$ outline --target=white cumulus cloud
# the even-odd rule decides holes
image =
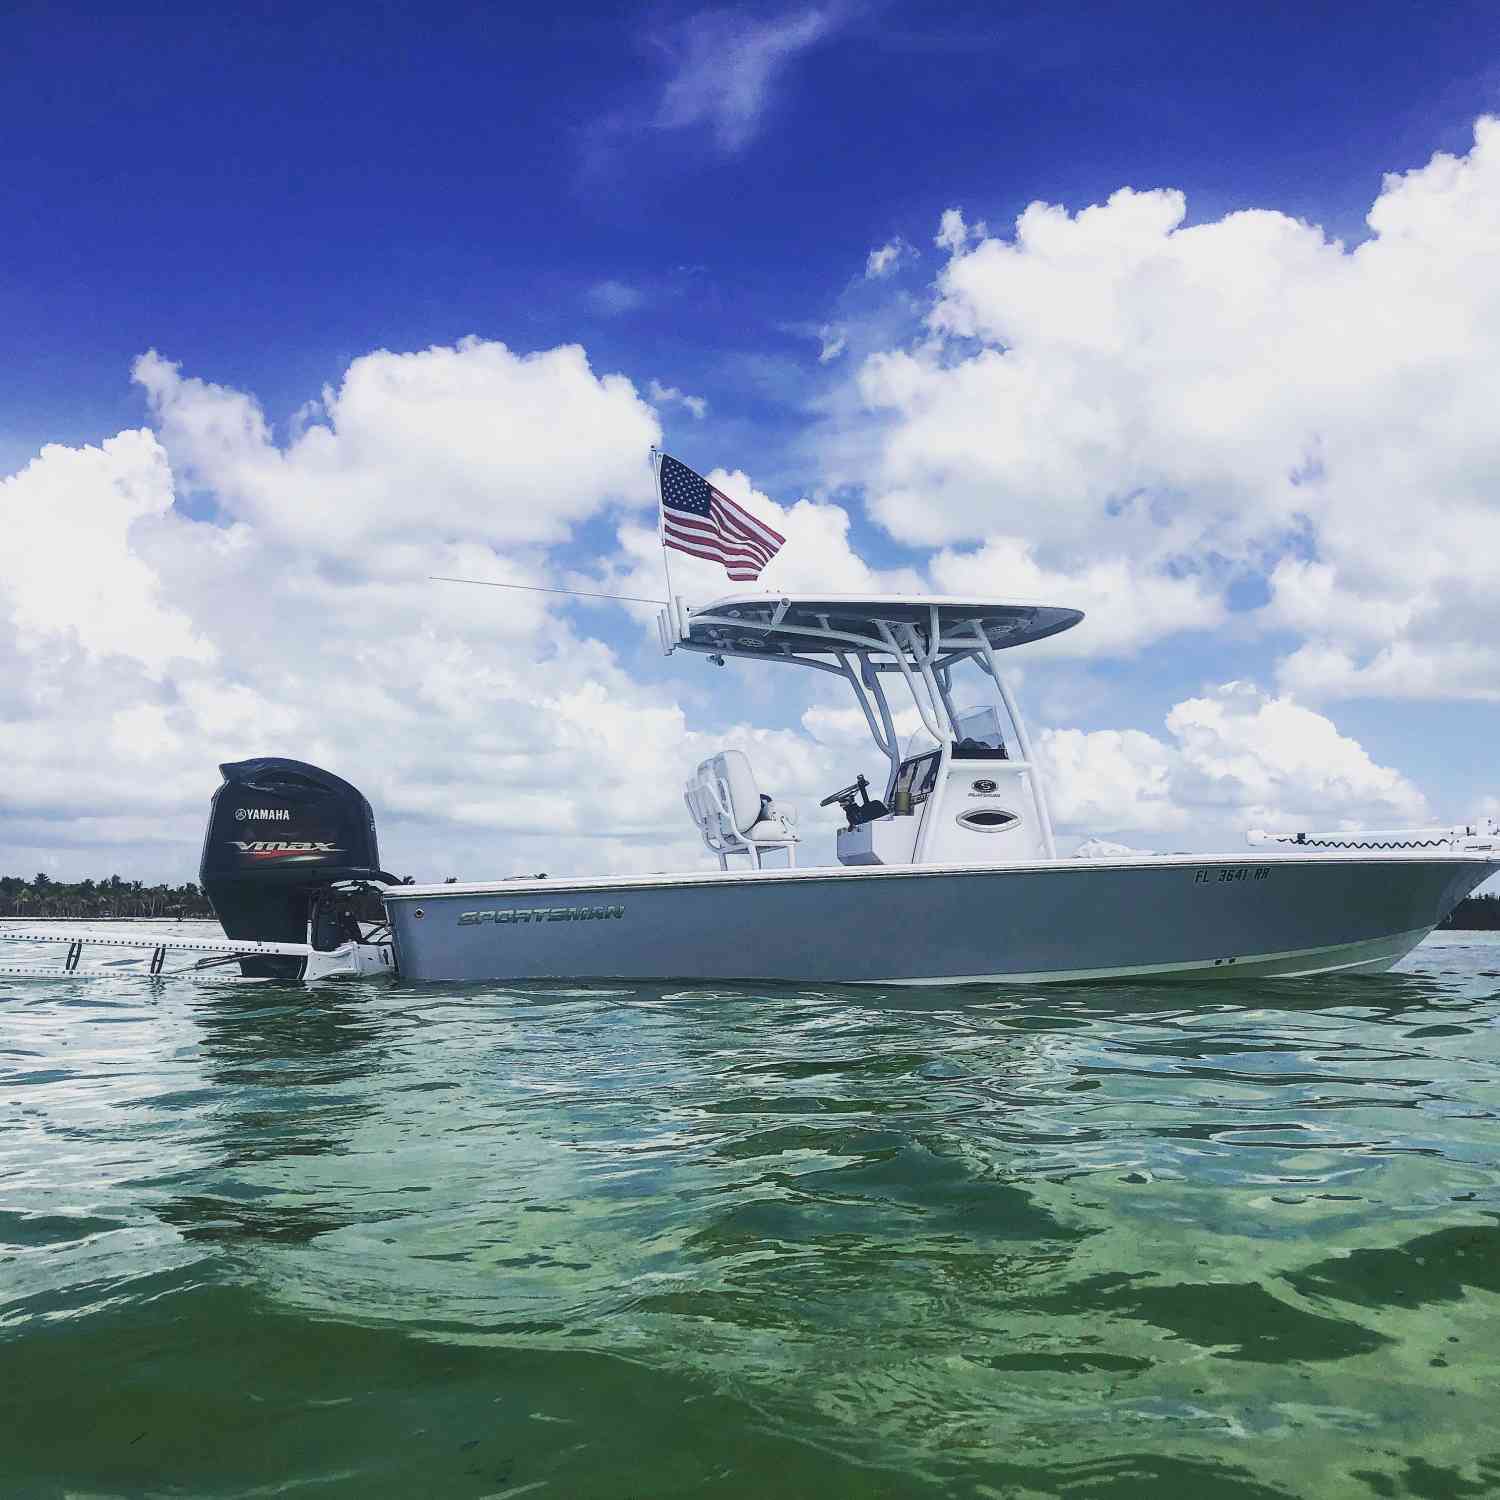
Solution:
[[[676,387],[665,385],[653,378],[648,387],[650,398],[656,405],[680,404],[696,418],[701,420],[706,414],[708,401],[703,397],[686,394]]]
[[[862,465],[842,446],[840,464],[868,487],[873,516],[903,543],[1026,553],[1045,574],[1140,592],[1145,617],[1122,632],[1133,644],[1171,628],[1174,604],[1192,628],[1216,625],[1224,592],[1238,580],[1263,580],[1270,600],[1246,618],[1248,627],[1301,635],[1279,678],[1302,696],[1494,697],[1497,659],[1487,643],[1500,636],[1500,425],[1493,420],[1493,393],[1500,374],[1500,120],[1479,120],[1470,152],[1387,177],[1368,215],[1369,237],[1352,248],[1275,209],[1253,209],[1190,225],[1181,192],[1124,188],[1078,213],[1038,201],[1004,235],[945,212],[936,241],[948,254],[919,340],[869,356],[858,370],[858,396],[878,425]]]
[[[1204,695],[1177,703],[1166,716],[1167,739],[1139,731],[1048,729],[1040,735],[1040,754],[1050,770],[1054,816],[1065,830],[1079,834],[1158,834],[1194,848],[1236,837],[1252,827],[1291,829],[1408,826],[1424,823],[1434,815],[1423,792],[1397,770],[1377,764],[1357,741],[1340,733],[1331,719],[1285,696],[1273,696],[1249,683],[1229,682]]]
[[[572,524],[615,505],[648,506],[652,493],[645,454],[661,433],[655,414],[623,375],[595,375],[583,350],[574,344],[523,356],[498,343],[471,339],[414,353],[374,352],[352,361],[338,387],[323,393],[324,422],[306,426],[281,447],[254,396],[188,376],[155,352],[138,359],[134,375],[146,391],[173,469],[188,485],[209,491],[227,513],[302,548],[345,555],[361,540],[442,536],[505,546],[554,543],[566,537]]]
[[[1039,564],[1029,543],[1017,537],[991,536],[982,547],[970,550],[944,549],[932,557],[928,571],[938,591],[944,594],[1007,598],[1068,605],[1085,611],[1085,622],[1047,643],[1047,655],[1126,655],[1159,638],[1179,631],[1210,629],[1222,623],[1225,609],[1217,593],[1197,576],[1160,574],[1136,566],[1126,558],[1099,558],[1072,569],[1050,569]]]
[[[673,691],[637,680],[608,643],[576,629],[560,600],[548,595],[432,584],[431,573],[555,587],[567,572],[553,552],[582,522],[651,505],[647,447],[659,434],[652,410],[624,377],[595,375],[575,347],[527,355],[469,340],[451,349],[364,355],[321,400],[317,420],[279,442],[253,394],[188,376],[157,355],[137,363],[158,430],[124,433],[97,448],[50,448],[1,489],[12,546],[0,553],[0,739],[8,773],[0,793],[0,840],[9,864],[100,874],[103,863],[180,879],[193,869],[218,762],[269,753],[309,759],[351,778],[376,804],[388,863],[429,874],[655,867],[697,860],[679,784],[702,753]],[[737,732],[735,710],[701,715],[701,736]]]
[[[51,444],[18,474],[0,481],[0,518],[6,537],[0,552],[0,603],[23,646],[56,640],[80,648],[92,657],[125,656],[143,665],[152,676],[160,676],[174,658],[210,660],[213,650],[188,617],[162,598],[158,579],[136,552],[132,540],[153,527],[169,526],[173,492],[166,454],[151,432],[126,431],[96,447],[70,448]]]

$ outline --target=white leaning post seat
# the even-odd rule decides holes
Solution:
[[[718,856],[721,869],[728,869],[727,858],[730,853],[745,853],[755,868],[762,868],[762,853],[769,849],[785,849],[790,864],[795,864],[796,818],[792,809],[781,809],[768,797],[762,795],[744,751],[724,750],[703,761],[687,784],[684,799],[708,849]]]

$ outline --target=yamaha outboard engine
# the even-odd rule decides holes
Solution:
[[[360,933],[352,913],[331,889],[332,882],[366,879],[392,883],[394,878],[380,871],[374,817],[368,800],[350,783],[313,765],[289,759],[265,757],[219,766],[225,782],[214,795],[200,866],[200,883],[228,938],[301,944],[308,941],[310,918],[313,947],[329,950]],[[241,957],[242,972],[249,977],[299,978],[304,964],[300,957]]]

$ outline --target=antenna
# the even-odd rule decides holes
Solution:
[[[664,606],[668,601],[653,598],[561,589],[438,575],[429,575],[429,581],[440,581],[566,596],[571,597],[641,603]]]

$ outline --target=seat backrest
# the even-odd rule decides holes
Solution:
[[[734,827],[741,834],[747,833],[761,817],[761,793],[747,755],[742,750],[728,749],[719,752],[709,760],[714,775],[727,795]]]
[[[759,820],[761,805],[760,792],[747,756],[742,751],[730,749],[718,752],[701,763],[687,785],[686,798],[691,813],[706,836],[713,835],[735,842]]]
[[[700,831],[711,848],[727,840],[731,843],[735,842],[735,830],[729,816],[721,806],[721,799],[718,787],[713,777],[706,773],[706,767],[701,767],[685,787],[685,799],[690,812]]]

